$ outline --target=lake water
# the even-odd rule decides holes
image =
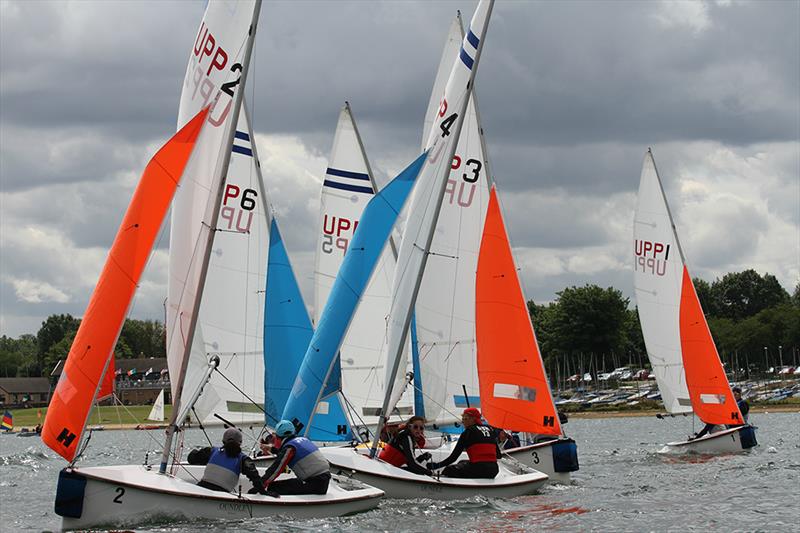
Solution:
[[[800,531],[800,413],[751,414],[751,422],[759,428],[757,435],[760,446],[747,453],[712,457],[692,456],[681,458],[657,454],[665,442],[684,438],[693,428],[687,418],[659,420],[653,417],[602,419],[572,419],[564,428],[577,441],[581,466],[570,486],[548,486],[538,495],[509,500],[490,500],[479,497],[455,502],[432,502],[428,500],[384,500],[379,509],[351,517],[273,523],[265,519],[231,522],[202,522],[205,531],[328,531],[430,531],[441,532],[498,531],[507,532],[558,529],[564,531],[631,531],[744,530],[777,531]],[[61,522],[52,509],[58,471],[65,463],[34,437],[0,436],[0,531],[56,530]],[[160,431],[107,431],[94,433],[84,464],[142,464],[146,450],[151,450],[150,463],[158,461]],[[199,529],[200,523],[172,523],[140,527],[141,531],[191,532]],[[200,430],[189,430],[187,437],[188,444],[204,445],[206,441]],[[221,434],[221,428],[209,431],[215,442]]]

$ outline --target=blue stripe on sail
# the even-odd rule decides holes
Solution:
[[[246,155],[252,157],[253,155],[252,150],[249,148],[238,146],[234,144],[233,146],[232,144],[232,150],[234,153],[238,153]]]
[[[463,47],[463,44],[460,50],[460,58],[462,61],[467,67],[467,68],[471,70],[473,65],[474,61],[467,53]]]
[[[337,182],[329,180],[325,180],[322,186],[328,187],[355,192],[370,194],[374,193],[372,187],[359,186],[342,183]]]
[[[313,332],[312,326],[284,245],[276,220],[273,219],[270,230],[270,237],[265,300],[264,339],[265,387],[265,399],[266,423],[273,427],[280,418]],[[349,426],[342,410],[337,401],[328,415],[318,422],[315,418],[315,428],[319,425],[325,441],[342,440],[350,440]],[[347,434],[336,438],[340,426],[348,426]]]
[[[480,408],[480,396],[470,396],[465,397],[462,393],[462,395],[454,395],[453,398],[456,407],[462,408],[473,407]],[[466,399],[470,400],[467,403]]]
[[[479,42],[480,42],[479,38],[472,32],[471,28],[470,28],[467,35],[467,41],[477,50]]]
[[[326,174],[334,176],[342,177],[361,180],[369,181],[369,176],[368,174],[349,171],[331,168],[330,167],[326,170]]]
[[[410,328],[412,352],[412,365],[414,376],[414,415],[425,417],[422,376],[420,365],[418,340],[416,326],[415,312],[412,316]]]
[[[245,132],[236,130],[235,134],[235,138],[241,139],[249,142],[250,140],[249,134]]]
[[[283,412],[283,418],[289,419],[296,418],[306,424],[312,417],[317,399],[325,386],[325,378],[335,361],[342,342],[362,294],[366,287],[385,246],[396,220],[412,189],[427,156],[426,151],[369,201],[362,214],[357,228],[333,285],[311,341]]]

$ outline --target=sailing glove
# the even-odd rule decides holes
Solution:
[[[416,457],[417,461],[430,461],[432,457],[431,453],[427,452],[426,452]]]

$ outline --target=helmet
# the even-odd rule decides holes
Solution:
[[[281,420],[275,427],[275,434],[279,437],[283,438],[295,434],[296,430],[294,425],[291,421],[285,420]]]

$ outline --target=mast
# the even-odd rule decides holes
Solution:
[[[494,0],[489,0],[474,60],[470,68],[465,94],[459,110],[460,120],[455,124],[456,130],[448,151],[447,158],[443,160],[445,167],[441,170],[445,175],[440,181],[435,203],[431,224],[426,229],[425,242],[420,259],[420,263],[410,298],[409,306],[402,310],[402,325],[399,341],[394,348],[394,353],[390,354],[392,363],[392,367],[386,383],[386,391],[376,431],[376,436],[380,434],[388,418],[389,405],[392,397],[400,361],[400,355],[406,342],[413,312],[434,234],[435,227],[440,213],[451,165],[458,143],[464,121],[464,117],[473,89],[474,79],[484,44],[493,6]],[[371,451],[372,458],[377,454],[378,439],[374,439]],[[459,65],[455,62],[451,75],[451,80]],[[397,269],[402,268],[398,262]],[[476,8],[480,10],[481,4]],[[426,165],[431,163],[427,160]]]
[[[200,271],[198,287],[199,291],[193,307],[186,338],[180,373],[176,387],[176,393],[173,399],[173,407],[166,433],[166,438],[162,454],[159,472],[165,475],[174,433],[177,428],[177,420],[180,409],[180,402],[195,330],[202,297],[202,288],[205,283],[215,231],[212,227],[205,226],[207,244]],[[241,104],[244,92],[261,5],[261,0],[255,0],[249,32],[245,45],[245,52],[239,86],[234,95],[229,130],[224,146],[222,165],[215,179],[219,184],[210,220],[210,224],[216,224],[222,199],[224,183],[231,157],[231,149],[236,131]]]
[[[648,147],[647,153],[651,160],[655,171],[657,183],[658,183],[659,187],[669,219],[675,241],[679,251],[682,263],[685,265],[686,261],[678,235],[677,230],[665,193],[661,179],[650,147]]]

